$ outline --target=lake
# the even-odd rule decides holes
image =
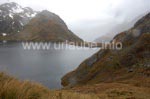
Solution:
[[[46,86],[51,89],[54,89],[61,88],[61,77],[65,75],[67,73],[73,70],[79,66],[82,61],[83,61],[95,53],[100,49],[98,48],[91,49],[89,48],[82,49],[82,48],[78,50],[66,49],[57,50],[53,49],[49,50],[27,50],[23,49],[22,43],[6,43],[4,44],[0,44],[0,69],[1,73],[2,71],[15,77],[22,80],[29,80],[37,82],[42,84]]]

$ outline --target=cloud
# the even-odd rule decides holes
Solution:
[[[119,27],[120,24],[124,25],[125,23],[126,27],[121,29],[123,30],[126,29],[132,26],[133,25],[130,25],[135,23],[134,19],[140,16],[142,16],[146,13],[150,12],[150,0],[10,0],[8,1],[13,1],[18,3],[23,6],[29,6],[37,10],[41,10],[46,9],[59,15],[67,24],[71,30],[79,36],[86,40],[91,41],[97,38],[98,37],[111,32],[115,26],[116,29],[121,27]],[[6,2],[8,0],[0,0],[0,3]],[[120,30],[112,31],[113,32],[118,32],[122,30],[118,29]]]

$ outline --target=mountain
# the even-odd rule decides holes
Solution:
[[[98,43],[106,42],[110,42],[112,40],[113,36],[109,36],[111,35],[107,36],[109,35],[104,35],[100,37],[93,41],[96,42],[100,42]]]
[[[0,5],[0,40],[20,41],[56,41],[54,42],[61,41],[67,41],[65,40],[72,41],[78,41],[78,42],[82,41],[82,40],[69,30],[67,26],[63,20],[57,15],[53,13],[46,10],[39,12],[35,11],[32,9],[28,7],[26,7],[24,8],[17,4],[18,3],[10,2],[12,3],[7,3]]]
[[[78,42],[82,41],[82,40],[70,31],[64,21],[57,15],[46,10],[45,10],[41,12],[34,17],[24,28],[21,32],[17,34],[15,38],[16,38],[20,41],[50,41],[54,42],[61,41],[67,41],[65,40],[72,41],[80,41]]]
[[[114,43],[116,44],[119,42],[121,42],[123,46],[124,47],[120,50],[114,49],[102,49],[98,52],[83,62],[81,64],[78,68],[71,72],[65,75],[62,79],[62,85],[65,86],[72,86],[72,87],[84,85],[90,85],[102,83],[106,83],[107,87],[111,83],[123,83],[128,84],[135,86],[140,86],[149,88],[150,78],[150,45],[149,47],[150,41],[150,13],[148,13],[148,14],[139,20],[134,26],[134,27],[117,35],[113,38]],[[113,43],[112,40],[111,43]]]
[[[103,35],[94,40],[94,42],[100,42],[98,43],[104,42],[108,42],[112,40],[114,36],[118,34],[123,31],[127,30],[134,26],[135,23],[145,15],[147,14],[145,13],[143,13],[137,16],[135,16],[135,18],[131,20],[126,20],[125,22],[118,24],[115,25],[111,27],[112,28],[104,32],[106,34],[104,35]]]
[[[10,2],[12,3],[7,3],[0,5],[0,28],[1,26],[0,30],[0,34],[2,35],[6,34],[4,35],[8,35],[14,33],[20,32],[23,28],[23,26],[27,24],[38,12],[37,12],[32,9],[28,7],[24,8],[17,4],[18,3]]]

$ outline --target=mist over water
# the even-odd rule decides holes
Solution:
[[[0,45],[0,70],[5,72],[22,80],[30,80],[35,81],[41,83],[51,89],[61,88],[61,81],[60,81],[62,76],[78,67],[80,63],[89,57],[93,54],[97,52],[100,49],[95,49],[81,50],[83,49],[77,50],[63,50],[65,49],[59,50],[35,50],[24,50],[21,43],[10,43],[12,44],[7,43],[3,45]]]

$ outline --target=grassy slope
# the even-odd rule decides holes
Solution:
[[[150,88],[147,88],[143,86],[136,85],[126,84],[126,82],[110,83],[104,83],[92,85],[88,85],[80,87],[76,87],[71,89],[54,90],[50,90],[40,84],[27,81],[20,81],[3,73],[0,73],[0,99],[148,99],[150,96]]]
[[[62,79],[62,85],[69,88],[73,88],[71,89],[78,92],[88,93],[92,93],[91,92],[95,93],[99,95],[99,97],[103,97],[105,99],[109,98],[112,99],[144,99],[148,99],[150,98],[149,93],[150,95],[150,45],[149,47],[150,39],[150,13],[144,17],[136,23],[134,27],[127,31],[121,33],[117,35],[114,39],[117,43],[118,41],[123,43],[123,49],[118,51],[119,50],[101,50],[88,59],[81,63],[81,65],[75,70],[65,75]]]
[[[83,62],[81,64],[77,69],[65,75],[62,79],[62,85],[65,86],[71,86],[90,84],[95,84],[105,82],[115,82],[124,80],[133,79],[136,77],[145,77],[145,75],[148,79],[150,76],[150,65],[149,67],[150,61],[150,45],[149,47],[150,39],[150,31],[149,27],[150,23],[150,14],[148,14],[136,23],[134,27],[129,30],[124,32],[117,35],[114,39],[117,42],[122,42],[123,46],[123,50],[101,50]]]
[[[150,95],[150,88],[142,87],[134,86],[129,84],[117,83],[99,83],[101,84],[97,84],[90,86],[92,85],[88,85],[81,87],[76,87],[71,90],[81,93],[93,93],[97,95],[100,99],[149,99]]]
[[[20,81],[3,73],[0,73],[0,99],[78,99],[76,98],[81,99],[98,99],[96,95],[92,94],[80,94],[78,93],[65,90],[50,90],[47,88],[39,84],[33,82],[25,81]]]

